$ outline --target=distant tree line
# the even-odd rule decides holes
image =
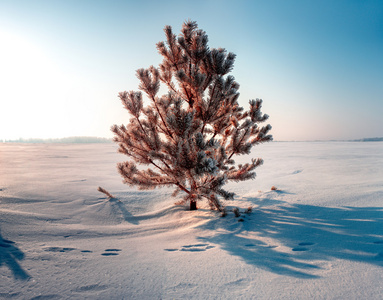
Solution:
[[[37,138],[33,138],[25,139],[21,138],[13,140],[1,140],[4,144],[4,142],[9,143],[111,143],[112,139],[98,137],[80,136],[73,136],[75,137],[55,138],[45,139]]]
[[[376,142],[383,141],[383,137],[376,137],[372,138],[366,138],[354,140],[352,141],[361,142]]]

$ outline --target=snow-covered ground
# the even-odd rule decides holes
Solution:
[[[230,212],[224,219],[201,203],[199,210],[191,212],[172,204],[177,200],[170,197],[171,190],[138,191],[123,185],[114,165],[126,158],[117,153],[115,144],[0,144],[0,298],[11,299],[354,299],[383,299],[383,142],[274,142],[269,144],[255,147],[252,156],[264,158],[265,164],[257,169],[257,180],[228,185],[228,189],[237,193],[236,201],[225,203],[229,209],[236,206],[243,210],[252,205],[253,213],[242,215],[243,223]],[[104,187],[118,199],[109,200],[97,190],[98,185]],[[271,186],[276,186],[279,190],[271,191]]]

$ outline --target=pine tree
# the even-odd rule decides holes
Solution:
[[[272,136],[268,134],[272,126],[268,125],[261,127],[257,125],[268,119],[268,115],[261,113],[262,99],[249,100],[250,108],[246,111],[238,105],[239,85],[231,75],[227,75],[233,68],[236,55],[221,48],[208,49],[208,37],[205,32],[199,29],[195,21],[188,21],[183,24],[181,34],[177,37],[170,26],[165,27],[166,42],[157,42],[157,50],[164,58],[158,69],[152,66],[147,69],[138,69],[136,74],[140,82],[138,91],[120,92],[119,96],[124,106],[132,116],[128,125],[111,126],[115,136],[114,141],[119,143],[119,151],[129,157],[128,161],[118,164],[118,169],[125,183],[143,189],[153,189],[157,187],[175,186],[174,197],[180,192],[184,193],[183,202],[190,202],[190,210],[197,209],[196,202],[206,198],[212,209],[223,210],[220,198],[233,199],[234,194],[222,188],[229,181],[243,181],[255,178],[254,169],[263,163],[262,159],[252,159],[249,163],[236,165],[233,158],[238,155],[249,154],[252,146],[272,140]],[[158,96],[160,82],[168,88],[168,94]],[[150,104],[144,108],[142,91],[148,97]],[[146,170],[137,168],[137,164],[150,166]]]

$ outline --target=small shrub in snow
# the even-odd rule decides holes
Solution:
[[[238,208],[234,208],[233,210],[235,217],[240,217],[241,215]]]
[[[277,187],[273,186],[272,185],[271,190],[275,191],[276,189],[277,191]]]
[[[205,198],[213,209],[224,210],[219,198],[233,199],[234,194],[222,188],[229,181],[243,181],[255,178],[255,168],[263,163],[262,159],[253,159],[248,163],[236,165],[234,158],[239,155],[249,154],[253,146],[272,140],[272,136],[268,134],[272,126],[258,126],[268,119],[268,115],[261,113],[262,99],[249,100],[249,109],[245,111],[238,103],[239,85],[231,75],[227,75],[233,68],[236,55],[221,48],[209,48],[207,34],[198,28],[196,22],[188,21],[183,24],[181,34],[177,37],[170,26],[165,26],[166,41],[157,43],[157,50],[163,57],[163,61],[157,68],[152,66],[147,69],[137,69],[140,91],[126,91],[119,94],[121,101],[132,117],[127,125],[113,126],[112,130],[115,135],[114,141],[119,144],[119,151],[129,157],[128,161],[118,164],[118,169],[126,184],[137,186],[141,189],[153,189],[157,187],[175,186],[174,197],[180,192],[185,194],[182,202],[190,202],[190,209],[197,209],[196,202]],[[161,82],[169,91],[162,96],[158,95]],[[144,107],[142,91],[149,100],[148,106]],[[138,168],[136,164],[151,166],[147,169]]]
[[[245,210],[246,215],[247,214],[250,214],[252,212],[253,208],[251,206],[249,207]]]

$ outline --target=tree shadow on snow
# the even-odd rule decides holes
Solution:
[[[118,199],[116,198],[112,198],[108,200],[112,208],[112,210],[121,215],[124,220],[125,221],[138,226],[139,222],[136,217],[131,214],[126,207],[126,205]]]
[[[275,202],[272,207],[260,206],[248,215],[242,215],[243,222],[238,222],[239,219],[230,214],[224,218],[214,219],[202,225],[202,229],[211,230],[213,234],[209,237],[200,237],[201,240],[219,245],[230,254],[237,256],[247,263],[274,273],[301,278],[319,278],[316,271],[327,267],[323,262],[340,259],[366,263],[383,266],[383,207],[342,207],[338,208],[296,204],[279,204],[280,201],[260,199],[270,203]],[[257,199],[247,199],[256,203]]]
[[[20,265],[18,261],[24,259],[24,254],[21,250],[16,247],[14,242],[9,240],[3,239],[0,232],[0,267],[4,265],[8,267],[12,273],[15,279],[22,280],[29,280],[30,276]]]

